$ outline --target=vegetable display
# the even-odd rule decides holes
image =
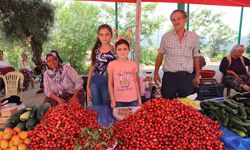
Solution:
[[[214,120],[218,121],[220,123],[225,127],[242,137],[249,137],[250,135],[250,106],[235,100],[231,99],[226,99],[226,100],[222,102],[210,101],[206,101],[201,103],[202,110],[201,111],[203,114],[209,117]]]
[[[11,116],[10,120],[6,125],[6,127],[15,128],[13,127],[18,127],[22,130],[33,130],[35,127],[41,120],[44,114],[48,109],[48,108],[52,106],[48,103],[45,103],[41,104],[38,108],[32,103],[20,110]]]

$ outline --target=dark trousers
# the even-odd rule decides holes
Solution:
[[[172,99],[178,97],[185,97],[192,94],[194,92],[193,85],[193,81],[192,74],[184,71],[181,71],[177,72],[164,72],[162,83],[161,91],[163,98]]]

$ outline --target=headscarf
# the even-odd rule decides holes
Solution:
[[[230,54],[231,54],[236,51],[240,49],[240,48],[244,48],[244,45],[242,44],[239,44],[235,45],[232,49]]]
[[[62,61],[59,61],[59,57],[60,58],[58,54],[56,52],[53,51],[49,52],[47,55],[46,53],[46,57],[45,60],[47,65],[47,60],[49,56],[53,56],[55,59],[56,57],[56,59],[58,63],[57,68],[53,70],[47,66],[47,71],[49,76],[55,83],[59,83],[61,78],[61,76],[63,69],[63,65]]]

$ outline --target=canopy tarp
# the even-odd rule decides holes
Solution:
[[[250,0],[141,0],[141,2],[168,2],[177,3],[192,4],[196,4],[213,5],[230,6],[239,6],[250,7]],[[112,2],[125,2],[134,3],[137,1],[135,0],[88,0],[91,1],[95,1]],[[82,0],[85,1],[87,0]]]

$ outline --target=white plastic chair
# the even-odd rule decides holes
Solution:
[[[0,78],[4,78],[3,79],[5,86],[5,98],[7,98],[14,95],[18,95],[18,90],[19,84],[20,86],[21,92],[20,97],[20,101],[22,97],[22,91],[24,78],[23,74],[17,71],[12,71],[14,72],[8,72],[8,73],[4,75],[0,75]],[[19,83],[20,81],[20,84]]]

